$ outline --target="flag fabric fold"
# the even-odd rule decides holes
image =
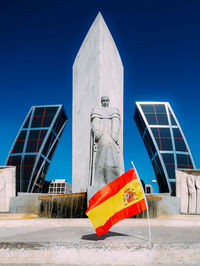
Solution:
[[[133,216],[142,211],[147,209],[146,201],[141,184],[134,169],[130,169],[122,175],[110,183],[105,186],[96,193],[89,201],[89,206],[86,212],[87,217],[88,216],[92,223],[98,236],[107,233],[112,226],[121,220]]]

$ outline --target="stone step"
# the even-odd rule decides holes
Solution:
[[[20,265],[31,263],[39,265],[40,264],[44,264],[77,265],[154,265],[158,264],[175,265],[181,265],[185,264],[192,265],[200,265],[200,258],[199,254],[200,246],[199,242],[195,244],[177,243],[153,244],[152,248],[145,243],[132,245],[131,243],[106,244],[96,245],[94,243],[90,243],[85,244],[69,242],[68,244],[64,243],[54,244],[46,242],[31,242],[29,243],[2,243],[0,250],[0,263],[16,263]]]
[[[147,219],[126,219],[113,226],[108,233],[98,238],[95,233],[91,223],[88,219],[35,219],[13,220],[0,220],[0,264],[25,265],[100,265],[156,265],[160,264],[165,265],[200,265],[200,257],[199,253],[200,249],[199,231],[200,227],[200,216],[178,215],[170,216],[166,215],[156,219],[150,219],[151,229],[151,233],[153,245],[148,244],[149,237],[148,232],[148,224]]]

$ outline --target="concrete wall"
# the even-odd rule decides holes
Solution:
[[[179,214],[180,214],[180,200],[179,198],[168,195],[168,193],[160,193],[156,194],[150,194],[146,195],[148,204],[149,212],[149,216],[150,218],[154,218],[158,217],[162,215]],[[144,211],[140,213],[137,215],[133,217],[137,218],[146,218],[147,216],[147,211]],[[156,199],[157,197],[161,199]]]
[[[18,196],[16,197],[12,197],[10,201],[10,213],[33,213],[38,214],[40,209],[41,200],[39,200],[39,196],[40,197],[48,194],[40,193],[18,193]]]
[[[47,194],[25,193],[18,193],[20,194],[16,197],[11,198],[10,205],[10,213],[34,213],[42,216],[51,217],[55,217],[62,218],[60,217],[76,218],[80,218],[80,215],[84,214],[87,208],[86,199],[86,195],[81,195],[71,194],[71,198],[69,195],[67,197],[63,195],[53,195],[51,196]],[[160,215],[171,214],[180,214],[180,199],[163,193],[163,194],[147,194],[147,200],[149,208],[149,214],[151,218],[159,217]],[[144,211],[139,214],[133,217],[136,218],[142,218],[147,217],[147,213],[148,212]],[[42,204],[43,206],[43,210],[40,210]],[[42,200],[40,196],[45,196]]]
[[[0,212],[9,212],[9,210],[10,198],[16,195],[16,167],[14,166],[0,166]]]
[[[122,122],[121,126],[120,139],[121,152],[123,155],[123,68],[120,56],[112,37],[100,13],[99,13],[84,40],[78,53],[73,66],[73,116],[72,149],[72,193],[85,192],[88,186],[89,180],[89,165],[90,143],[90,115],[93,108],[97,106],[101,106],[101,96],[109,96],[110,100],[110,106],[116,107],[120,110]]]

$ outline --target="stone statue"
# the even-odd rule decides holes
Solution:
[[[184,214],[188,213],[189,205],[189,197],[188,184],[187,180],[188,176],[186,172],[176,170],[176,182],[177,184],[176,195],[179,199],[180,197],[181,209],[181,213],[185,213]]]
[[[200,214],[200,176],[197,176],[196,178],[196,182],[197,196],[197,202],[196,200],[197,208],[197,212],[195,213]]]
[[[195,180],[194,176],[190,175],[188,177],[188,184],[189,200],[189,213],[191,214],[196,213],[196,193]]]
[[[102,96],[101,101],[102,107],[97,107],[92,110],[91,117],[92,146],[91,155],[91,170],[90,183],[89,185],[98,188],[95,190],[98,190],[118,177],[123,173],[121,160],[120,155],[119,135],[121,120],[119,111],[117,108],[109,107],[110,98],[106,96]]]

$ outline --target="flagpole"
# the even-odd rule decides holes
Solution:
[[[148,226],[149,240],[149,244],[152,245],[151,232],[150,226],[149,211],[148,205],[144,191],[143,186],[140,179],[135,166],[132,160],[131,163],[133,167],[133,169],[135,169],[136,174],[140,183],[144,196],[145,201],[147,208],[147,212]]]

